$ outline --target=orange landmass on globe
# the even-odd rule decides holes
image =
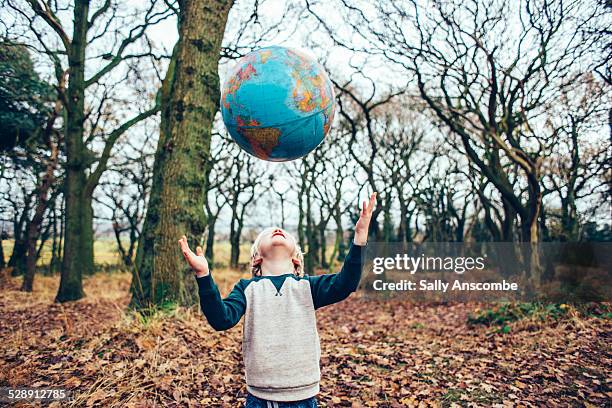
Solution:
[[[246,119],[238,115],[236,119],[237,125],[240,129],[241,128],[245,126],[260,126],[261,124],[260,122],[255,119],[250,119],[247,123]]]
[[[263,50],[259,52],[260,58],[260,60],[262,64],[266,63],[268,59],[272,56],[272,54],[271,50]]]
[[[311,112],[316,108],[325,109],[331,102],[326,90],[326,83],[325,78],[322,73],[311,75],[303,75],[299,70],[299,68],[293,67],[292,75],[295,82],[295,86],[292,93],[293,98],[298,109],[304,112]]]
[[[279,138],[281,134],[280,130],[276,128],[243,128],[239,130],[243,136],[247,139],[251,146],[254,154],[259,158],[264,160],[268,160],[273,150],[279,143]]]
[[[327,108],[325,112],[325,119],[323,127],[323,130],[324,134],[327,134],[333,121],[335,111],[334,106],[333,104],[330,104]]]

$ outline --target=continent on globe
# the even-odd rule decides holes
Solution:
[[[278,144],[281,133],[279,129],[271,128],[244,128],[242,131],[245,137],[249,142],[255,156],[263,160],[268,160],[273,150]]]
[[[282,161],[293,160],[305,155],[314,149],[323,141],[331,126],[335,109],[335,98],[333,86],[322,66],[301,52],[283,47],[273,46],[254,51],[241,58],[229,74],[222,89],[221,102],[221,111],[224,123],[231,136],[243,150],[261,159],[272,161]]]

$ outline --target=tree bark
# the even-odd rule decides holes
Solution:
[[[208,231],[205,251],[205,255],[210,265],[214,265],[214,251],[215,231],[216,221],[217,217],[209,215],[207,220],[208,226]]]
[[[33,284],[35,273],[36,263],[38,259],[37,242],[40,236],[43,217],[48,207],[48,197],[49,191],[55,180],[54,173],[58,164],[59,150],[59,146],[50,139],[48,145],[51,151],[51,155],[47,164],[46,171],[38,191],[39,195],[33,218],[29,224],[27,234],[27,252],[26,269],[21,290],[31,292],[33,288]]]
[[[132,306],[138,308],[148,308],[170,302],[191,306],[198,299],[193,273],[183,261],[177,242],[181,235],[185,234],[192,245],[198,244],[206,226],[206,216],[204,211],[206,175],[213,119],[218,109],[220,94],[218,72],[220,49],[228,14],[233,1],[190,0],[181,2],[179,21],[179,40],[174,50],[172,62],[163,84],[161,130],[156,154],[150,201],[138,248],[132,283]]]
[[[240,191],[238,190],[240,189],[239,185],[235,185],[240,182],[236,179],[234,182],[235,184],[233,188],[233,195],[231,205],[232,217],[230,223],[230,235],[229,239],[230,243],[230,268],[238,268],[239,248],[239,236],[238,203]],[[237,170],[240,171],[240,165]]]
[[[57,219],[56,208],[53,208],[52,217],[52,239],[51,258],[49,264],[49,274],[54,274],[56,269],[58,258],[59,239],[61,239],[58,232],[57,223]]]
[[[4,269],[6,266],[5,258],[4,253],[3,245],[4,235],[4,230],[1,230],[0,233],[0,269]]]
[[[68,51],[69,77],[67,92],[65,143],[66,164],[64,192],[65,196],[65,227],[64,250],[59,291],[56,297],[57,302],[77,300],[84,296],[82,284],[82,274],[93,271],[93,260],[85,256],[85,242],[91,235],[82,233],[86,230],[87,208],[84,198],[86,179],[85,171],[88,166],[90,157],[86,155],[83,140],[84,122],[85,76],[85,52],[87,44],[89,1],[76,1],[74,11],[74,22],[72,42]]]

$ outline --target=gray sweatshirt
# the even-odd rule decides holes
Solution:
[[[225,299],[221,298],[219,291],[211,275],[197,278],[201,308],[211,326],[216,330],[225,330],[235,326],[244,314],[243,342],[242,347],[246,376],[247,390],[256,397],[273,401],[297,401],[313,397],[319,392],[320,370],[320,344],[316,324],[315,309],[343,300],[356,290],[360,280],[362,268],[362,247],[352,243],[341,271],[336,274],[298,277],[291,273],[275,276],[263,276],[240,280]]]

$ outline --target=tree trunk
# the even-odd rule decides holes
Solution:
[[[209,214],[207,222],[208,224],[208,232],[205,251],[205,256],[211,266],[214,265],[214,251],[215,229],[216,221],[217,217]]]
[[[71,46],[68,53],[69,75],[69,82],[67,92],[65,143],[66,165],[64,190],[66,203],[65,214],[66,220],[64,250],[59,291],[56,297],[56,301],[61,302],[77,300],[83,297],[82,276],[83,270],[88,268],[84,247],[85,241],[88,237],[83,232],[83,223],[86,213],[83,200],[86,181],[85,171],[88,165],[89,157],[85,155],[85,151],[83,142],[85,83],[84,78],[87,37],[89,1],[79,1],[75,3],[73,36]]]
[[[24,236],[23,238],[15,239],[13,249],[11,255],[9,259],[8,266],[13,268],[12,276],[16,276],[21,274],[25,272],[26,267],[27,249],[27,242]]]
[[[206,225],[206,216],[204,211],[206,174],[213,120],[218,108],[220,95],[218,72],[220,49],[228,14],[233,1],[222,1],[187,0],[181,3],[179,22],[179,40],[175,47],[171,64],[163,84],[161,126],[149,204],[138,248],[132,284],[132,307],[148,308],[169,302],[190,305],[197,301],[196,283],[192,272],[184,261],[177,242],[184,233],[192,246],[198,244]]]
[[[239,234],[241,229],[239,225],[239,221],[236,219],[232,221],[232,229],[230,235],[230,243],[231,247],[230,254],[230,267],[234,269],[238,267],[239,255],[239,249],[240,239]]]
[[[65,222],[65,197],[66,196],[62,195],[62,200],[60,210],[60,222],[59,239],[57,251],[58,263],[58,270],[61,270],[61,265],[63,257],[64,249],[64,244]]]
[[[25,196],[24,207],[18,219],[13,224],[14,245],[8,263],[8,267],[13,267],[12,276],[18,276],[25,272],[26,267],[27,245],[27,224],[29,219],[30,203],[34,195],[30,194]],[[24,232],[24,225],[26,226]]]
[[[306,222],[305,231],[307,243],[307,253],[306,251],[304,270],[306,274],[313,274],[319,247],[316,229],[315,230],[312,212],[312,199],[310,195],[312,182],[311,177],[308,183],[309,183],[305,191],[306,197],[306,214],[305,212]]]
[[[538,170],[534,170],[534,174],[530,175],[531,179],[529,190],[530,191],[529,198],[530,203],[528,223],[528,241],[531,247],[530,258],[531,284],[537,289],[541,283],[541,279],[543,270],[541,263],[539,251],[539,220],[542,204],[542,194],[540,190]]]
[[[4,269],[6,266],[6,265],[3,246],[4,234],[5,233],[3,229],[0,232],[0,269]]]
[[[398,226],[397,233],[397,241],[401,243],[404,249],[407,242],[406,235],[406,230],[407,224],[406,226],[407,213],[408,213],[407,209],[407,205],[405,201],[402,197],[402,190],[398,188],[398,199],[400,210]]]
[[[52,275],[54,274],[57,262],[58,256],[57,257],[58,251],[58,235],[57,223],[56,208],[53,208],[52,217],[52,241],[51,256],[49,264],[49,274]]]
[[[238,218],[238,201],[240,192],[236,190],[234,186],[232,202],[231,205],[232,217],[230,221],[230,234],[229,238],[230,244],[230,268],[238,268],[238,253],[239,237],[237,240]]]
[[[54,173],[57,166],[59,154],[59,146],[51,140],[51,136],[49,133],[48,146],[50,149],[50,157],[47,165],[45,174],[38,189],[38,198],[33,217],[29,224],[27,234],[27,254],[26,269],[21,290],[31,292],[33,288],[33,284],[35,273],[36,263],[39,257],[36,245],[40,236],[43,217],[48,207],[48,197],[49,191],[55,180]]]
[[[393,225],[391,215],[391,208],[390,210],[391,203],[391,199],[385,195],[385,203],[383,206],[383,228],[382,232],[383,236],[383,242],[387,243],[391,242],[393,237]]]
[[[328,220],[323,220],[324,215],[321,209],[320,214],[321,219],[318,226],[319,241],[320,249],[320,265],[322,268],[326,268],[329,266],[327,262],[327,250],[326,229]]]
[[[243,220],[238,218],[238,223],[237,227],[232,244],[231,253],[231,266],[234,268],[238,268],[240,255],[240,245],[241,237],[243,226]]]
[[[302,173],[301,178],[300,189],[298,193],[298,224],[297,229],[298,239],[298,243],[301,249],[304,250],[306,249],[304,226],[305,215],[304,214],[304,195],[306,180],[306,173]]]
[[[281,194],[277,194],[279,195],[281,214],[281,229],[285,229],[285,209],[284,196]]]
[[[133,266],[134,254],[136,246],[138,239],[137,220],[134,220],[135,224],[130,224],[130,241],[129,246],[124,262],[126,266],[131,267]]]
[[[342,223],[342,215],[340,209],[340,204],[338,200],[334,204],[334,221],[336,225],[336,230],[333,250],[328,263],[330,273],[337,260],[341,262],[345,255],[344,234]]]
[[[93,201],[91,193],[86,191],[81,200],[83,206],[82,231],[83,240],[84,240],[82,248],[82,256],[84,261],[82,267],[82,272],[83,276],[91,276],[94,272],[94,240],[93,217]]]

